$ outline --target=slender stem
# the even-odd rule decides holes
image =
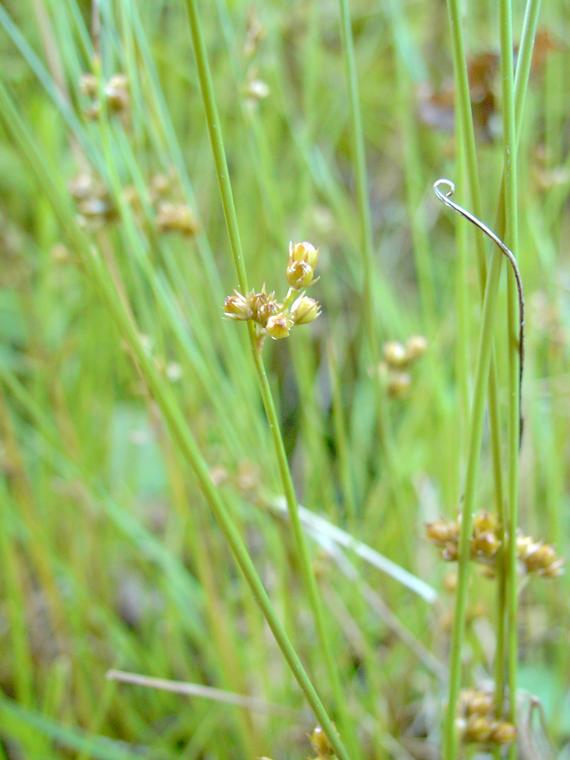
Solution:
[[[355,178],[360,230],[360,246],[362,258],[364,298],[363,302],[365,329],[368,340],[371,361],[374,366],[377,364],[378,348],[375,334],[374,303],[373,299],[374,285],[374,259],[372,229],[368,191],[368,182],[362,121],[359,98],[359,88],[351,23],[349,0],[339,0],[341,28],[346,74],[348,87],[353,156],[355,167]]]
[[[450,658],[448,703],[444,731],[444,760],[456,760],[457,756],[456,714],[460,687],[462,654],[465,626],[470,565],[470,543],[475,494],[475,487],[477,479],[485,404],[485,395],[493,342],[493,327],[499,279],[501,270],[501,258],[494,255],[487,282],[483,310],[483,322],[480,335],[470,427],[469,446],[459,548],[458,581]]]
[[[485,386],[490,366],[493,342],[493,327],[501,268],[502,256],[494,256],[487,280],[483,310],[483,321],[480,336],[471,419],[467,467],[459,546],[458,583],[451,645],[448,702],[444,728],[443,760],[457,760],[457,747],[456,716],[461,680],[462,653],[464,637],[470,567],[470,547],[475,491],[479,463],[485,402]],[[454,184],[446,180],[440,180],[434,184],[435,193],[440,200],[473,224],[496,244],[500,251],[509,261],[515,273],[515,281],[520,285],[514,255],[494,232],[476,217],[450,199]],[[448,192],[442,192],[441,186],[447,186]],[[519,293],[522,304],[522,287]]]
[[[525,10],[515,78],[515,108],[516,148],[520,139],[524,109],[530,74],[533,51],[541,5],[541,0],[528,0]],[[497,645],[495,660],[495,698],[497,715],[502,714],[504,697],[506,635],[508,629],[505,618],[507,608],[507,582],[513,568],[511,563],[506,539],[507,535],[502,517],[500,521],[501,533],[500,537],[503,548],[499,560],[497,603],[498,610]],[[503,176],[499,198],[499,206],[497,227],[500,235],[505,234],[505,177]],[[518,399],[522,398],[519,388]],[[523,411],[519,410],[519,419]],[[501,751],[496,752],[498,758]]]
[[[457,132],[463,141],[463,157],[473,211],[476,216],[481,216],[481,197],[474,127],[471,104],[466,52],[462,31],[461,5],[459,0],[448,0],[448,11],[451,29],[457,102]],[[498,399],[498,382],[495,361],[492,355],[490,366],[488,385],[489,422],[494,489],[495,493],[495,506],[499,520],[500,532],[504,531],[504,491],[502,461],[500,438],[500,419]],[[481,295],[484,294],[487,275],[487,268],[483,240],[482,236],[477,236],[475,242],[478,258],[478,272]],[[498,627],[502,636],[502,621],[499,621]]]
[[[281,432],[278,415],[253,326],[249,323],[249,338],[260,391],[274,445],[279,471],[290,516],[293,537],[327,670],[341,727],[347,738],[352,735],[338,670],[311,561],[310,554],[299,517],[298,503]],[[244,260],[235,205],[213,85],[201,24],[195,0],[187,0],[186,4],[203,102],[229,239],[231,251],[241,292],[247,292],[247,275]],[[348,757],[343,745],[337,737],[340,748],[336,750],[340,757]]]
[[[508,661],[508,675],[511,722],[516,725],[517,672],[518,651],[517,622],[518,604],[516,538],[518,519],[519,479],[520,399],[519,354],[517,344],[517,309],[514,285],[509,278],[508,289],[508,378],[509,386],[508,409],[508,541],[507,550],[508,564],[507,607],[508,629],[507,635]],[[512,20],[512,9],[511,0],[501,0],[500,7],[501,71],[503,111],[504,190],[506,239],[511,248],[518,250],[518,212],[515,109]],[[509,757],[513,760],[517,757],[516,742],[509,748]]]

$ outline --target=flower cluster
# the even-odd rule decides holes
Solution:
[[[498,534],[498,525],[496,517],[492,513],[484,512],[474,516],[470,547],[470,554],[472,559],[487,564],[492,563],[496,556],[501,544]],[[440,520],[427,524],[426,533],[429,540],[441,549],[442,558],[447,561],[457,561],[459,552],[459,539],[461,523],[461,518],[452,521]]]
[[[315,320],[321,313],[320,304],[314,299],[305,295],[304,290],[316,282],[315,273],[318,257],[318,250],[308,242],[290,243],[288,264],[286,274],[289,290],[285,298],[281,301],[277,299],[274,291],[268,292],[263,285],[261,291],[251,291],[245,295],[235,290],[233,295],[227,296],[224,303],[224,314],[229,320],[254,321],[258,337],[262,339],[267,335],[275,340],[286,338],[294,326],[307,324]]]
[[[494,703],[493,696],[490,692],[472,689],[462,691],[460,701],[460,716],[457,721],[460,734],[464,743],[472,743],[488,745],[507,745],[516,740],[516,729],[514,725],[506,721],[494,718]]]
[[[516,540],[517,555],[522,572],[547,577],[558,577],[563,571],[563,560],[558,558],[553,546],[518,533]],[[486,511],[474,516],[470,545],[470,555],[472,559],[485,565],[493,571],[501,544],[499,525],[496,516]],[[456,520],[437,520],[426,525],[426,537],[440,549],[442,558],[447,561],[457,561],[459,552],[459,538],[461,526],[461,517]]]
[[[127,114],[129,109],[129,102],[128,79],[124,74],[114,74],[104,85],[102,91],[106,108],[109,113],[123,116]],[[101,104],[99,98],[99,86],[97,78],[95,75],[88,73],[82,76],[80,82],[80,91],[88,100],[88,104],[84,111],[86,118],[90,120],[96,120],[100,117],[101,111]]]
[[[103,184],[93,173],[85,172],[76,176],[69,184],[69,191],[76,204],[79,222],[85,227],[92,229],[97,229],[116,218],[116,211],[107,188]]]
[[[426,338],[419,335],[409,337],[405,344],[398,341],[389,341],[384,344],[383,349],[384,359],[380,368],[386,380],[386,385],[389,395],[393,398],[404,398],[410,390],[412,379],[409,369],[425,352],[428,346]]]
[[[159,234],[175,233],[185,237],[192,237],[198,232],[199,226],[196,218],[190,207],[181,200],[182,194],[179,181],[173,170],[166,173],[158,173],[151,177],[148,189],[150,204],[155,215],[155,221]],[[130,185],[124,189],[124,198],[142,226],[144,222],[144,205],[136,186]]]

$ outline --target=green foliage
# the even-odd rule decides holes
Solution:
[[[542,701],[553,757],[568,748],[568,579],[513,579],[514,563],[493,581],[467,561],[460,585],[455,637],[449,630],[455,602],[444,581],[450,570],[424,538],[425,522],[456,517],[461,507],[514,516],[524,533],[553,544],[561,557],[568,552],[568,320],[567,298],[568,110],[563,93],[568,25],[563,2],[544,4],[531,72],[532,35],[520,49],[515,76],[505,62],[512,9],[514,44],[522,38],[523,10],[502,2],[502,23],[494,3],[466,4],[468,23],[451,33],[443,3],[223,0],[187,4],[198,11],[191,36],[184,2],[99,1],[25,0],[0,7],[0,569],[0,758],[288,758],[307,757],[315,723],[327,726],[339,758],[439,757],[451,659],[457,688],[517,679],[525,724],[524,689]],[[245,323],[223,319],[224,298],[236,289],[285,290],[289,241],[309,241],[319,247],[318,280],[310,289],[324,313],[280,342],[265,341],[260,355]],[[505,275],[483,237],[439,206],[430,189],[441,175],[456,181],[458,201],[507,236],[519,260],[527,299],[527,364],[523,391],[524,437],[517,459],[516,365],[509,335],[517,318]],[[218,689],[199,698],[107,680],[105,672],[114,668]],[[428,339],[424,356],[391,367],[382,345],[418,334]],[[469,103],[467,69],[488,52],[487,111]],[[505,149],[518,143],[517,171],[503,171]],[[215,696],[228,693],[262,701],[242,708]],[[489,271],[492,305],[483,310],[480,290]],[[210,148],[214,109],[219,112],[220,141]],[[212,101],[200,91],[209,64]],[[457,102],[455,133],[449,122],[451,103]],[[198,26],[205,54],[196,58]]]

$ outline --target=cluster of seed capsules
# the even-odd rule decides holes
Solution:
[[[495,706],[493,696],[490,692],[480,690],[470,689],[461,693],[459,712],[457,723],[459,733],[466,744],[472,743],[493,746],[501,746],[511,744],[516,738],[516,729],[513,724],[494,717]]]
[[[387,391],[390,397],[399,399],[404,398],[408,395],[412,382],[411,367],[426,351],[428,346],[426,338],[420,335],[415,335],[408,338],[406,342],[392,341],[386,342],[383,347],[383,361],[380,366],[381,374],[384,378]]]
[[[178,180],[172,172],[155,174],[149,181],[147,201],[152,214],[149,218],[160,234],[175,233],[185,237],[193,237],[198,232],[199,226],[195,216],[187,204],[178,200],[181,193]],[[117,216],[117,208],[108,190],[100,179],[92,171],[86,171],[77,175],[69,184],[69,191],[75,202],[80,223],[89,230],[96,230],[114,221]],[[123,198],[142,227],[145,223],[145,210],[141,195],[132,184],[123,188]]]
[[[517,555],[521,569],[526,574],[533,574],[548,578],[556,577],[562,574],[564,561],[558,557],[554,548],[550,545],[519,533],[516,538]],[[472,532],[470,540],[470,555],[473,560],[485,565],[488,574],[493,576],[497,557],[501,546],[501,539],[498,520],[495,515],[488,512],[481,512],[474,516]],[[461,525],[461,518],[454,520],[438,520],[427,524],[426,529],[427,538],[440,549],[442,558],[447,561],[457,561],[459,554],[459,541]]]
[[[319,250],[308,242],[294,243],[290,243],[288,263],[286,273],[289,289],[282,302],[277,299],[274,291],[268,292],[264,285],[260,291],[252,290],[245,295],[236,290],[233,295],[227,296],[224,303],[224,315],[231,320],[253,321],[258,338],[263,339],[266,335],[276,340],[288,337],[293,327],[313,322],[321,313],[320,304],[314,299],[306,295],[303,291],[319,280],[315,276]]]
[[[121,73],[112,75],[107,82],[100,84],[96,76],[90,73],[82,74],[80,82],[80,92],[87,100],[87,104],[84,109],[84,113],[87,119],[94,121],[100,118],[102,103],[110,115],[117,115],[125,117],[129,111],[130,104],[128,79],[126,75]]]

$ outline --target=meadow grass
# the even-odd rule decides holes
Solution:
[[[332,753],[339,758],[565,758],[570,751],[567,579],[539,577],[555,560],[545,542],[564,558],[568,547],[567,214],[570,177],[564,92],[568,24],[563,3],[433,3],[361,0],[258,2],[24,0],[0,7],[0,251],[2,258],[0,381],[1,476],[0,481],[0,649],[0,758],[297,758]],[[317,283],[306,292],[323,306],[322,316],[281,340],[261,339],[259,325],[224,319],[224,299],[236,289],[286,293],[289,240],[318,246]],[[457,202],[493,229],[518,257],[527,305],[525,376],[520,410],[517,290],[503,255],[478,230],[438,202],[431,187],[440,176],[455,181]],[[493,694],[492,712],[475,724],[465,689]],[[476,530],[494,518],[492,554],[473,553]],[[398,356],[411,336],[424,337],[428,348],[415,362]],[[431,546],[425,531],[450,530],[454,540]],[[489,740],[514,725],[518,740],[501,745]]]

